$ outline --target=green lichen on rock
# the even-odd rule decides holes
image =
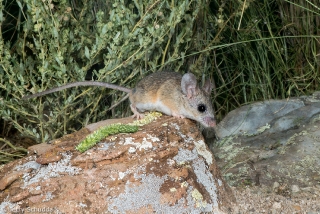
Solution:
[[[110,135],[121,133],[133,133],[137,131],[138,131],[138,126],[122,124],[118,123],[117,124],[113,124],[106,126],[103,127],[97,130],[91,134],[87,136],[84,140],[83,139],[77,147],[76,145],[76,149],[81,152],[84,152],[91,148],[95,145],[101,140],[106,137]]]
[[[203,201],[203,197],[201,193],[196,189],[194,189],[191,194],[193,198],[196,203],[196,207],[203,207],[203,208],[207,206],[207,203],[204,199]]]
[[[79,152],[84,152],[91,148],[104,138],[110,135],[121,133],[133,133],[137,131],[139,126],[142,126],[152,122],[161,116],[162,116],[162,114],[158,112],[148,112],[143,119],[134,121],[134,122],[128,124],[124,124],[118,123],[105,126],[95,131],[91,134],[90,134],[83,140],[80,143],[76,148]]]

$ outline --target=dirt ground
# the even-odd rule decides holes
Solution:
[[[232,188],[235,196],[238,203],[238,207],[236,208],[234,213],[243,214],[254,214],[261,213],[276,214],[280,213],[287,214],[316,214],[320,213],[320,188],[309,188],[300,190],[296,193],[292,193],[290,196],[286,196],[280,195],[273,191],[272,191],[270,187],[263,186],[261,187],[242,187]]]

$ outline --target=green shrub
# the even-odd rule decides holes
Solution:
[[[4,129],[12,125],[24,136],[28,136],[40,142],[55,138],[78,129],[89,123],[113,117],[120,117],[131,113],[125,103],[111,112],[107,111],[108,107],[126,95],[122,93],[95,87],[71,89],[23,102],[19,99],[24,95],[38,92],[67,83],[86,79],[108,82],[131,87],[144,76],[157,70],[168,69],[183,72],[190,70],[202,78],[212,78],[214,85],[213,100],[219,121],[228,112],[242,105],[259,100],[278,99],[307,94],[320,89],[320,12],[317,0],[302,1],[298,0],[233,0],[191,1],[142,0],[126,1],[122,0],[96,1],[35,1],[25,0],[13,2],[2,2],[0,9],[1,36],[0,41],[0,113]]]
[[[38,92],[68,83],[87,79],[113,83],[129,87],[134,85],[136,81],[152,71],[160,69],[167,69],[186,72],[188,67],[184,56],[189,53],[194,43],[192,39],[193,31],[198,14],[202,11],[206,4],[204,0],[169,1],[163,0],[126,0],[95,1],[91,0],[83,1],[19,0],[15,2],[5,2],[19,9],[15,17],[17,21],[15,28],[13,23],[8,23],[11,13],[10,7],[3,2],[0,8],[0,26],[8,32],[14,33],[16,39],[2,32],[0,40],[0,71],[1,77],[0,84],[1,104],[0,115],[3,120],[9,122],[24,136],[28,136],[40,142],[44,142],[75,130],[90,123],[113,117],[127,116],[130,111],[122,106],[110,114],[106,111],[110,105],[125,95],[119,92],[93,87],[72,89],[25,101],[21,101],[21,97],[28,94]]]

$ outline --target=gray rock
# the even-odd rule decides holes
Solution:
[[[292,184],[302,187],[314,186],[318,184],[320,175],[320,99],[316,92],[313,96],[297,98],[290,100],[276,100],[254,103],[247,106],[244,106],[229,113],[217,127],[215,131],[220,139],[212,147],[222,172],[229,184],[234,185],[239,185],[246,181],[246,184],[265,185],[272,187],[275,182],[280,183],[278,193],[284,195],[292,193]]]

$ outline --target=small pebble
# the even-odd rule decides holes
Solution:
[[[298,205],[293,205],[293,208],[298,211],[301,211],[301,207]]]
[[[279,202],[275,202],[272,207],[272,208],[276,209],[280,209],[281,207],[281,203]]]
[[[300,190],[298,186],[299,185],[292,185],[291,190],[293,193],[299,192]]]

